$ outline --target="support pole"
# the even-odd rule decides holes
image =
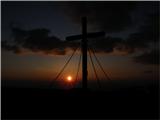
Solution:
[[[86,17],[82,17],[82,47],[81,45],[82,49],[82,87],[85,91],[87,88],[87,18]]]

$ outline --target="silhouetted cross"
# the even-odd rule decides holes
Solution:
[[[87,19],[86,17],[82,17],[82,34],[73,36],[66,37],[66,40],[69,41],[73,41],[77,40],[82,39],[81,41],[82,45],[81,43],[82,57],[82,88],[86,90],[88,85],[87,84],[87,38],[93,38],[103,36],[105,35],[105,32],[99,32],[91,33],[87,33]]]

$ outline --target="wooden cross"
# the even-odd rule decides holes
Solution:
[[[77,40],[82,39],[81,41],[82,45],[81,43],[82,57],[82,87],[85,91],[86,90],[88,86],[87,81],[87,38],[93,38],[103,36],[105,36],[105,32],[99,32],[91,33],[87,33],[87,19],[86,17],[82,17],[82,34],[73,36],[66,37],[66,40],[69,41],[73,41]]]

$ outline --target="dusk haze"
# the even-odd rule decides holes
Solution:
[[[82,118],[99,119],[103,118],[108,119],[158,119],[159,115],[159,39],[159,20],[160,16],[159,9],[159,1],[1,1],[1,67],[2,109],[2,119],[43,119],[66,118],[73,119]]]

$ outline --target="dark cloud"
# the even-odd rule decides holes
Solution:
[[[159,50],[153,50],[149,52],[147,52],[139,56],[137,56],[133,58],[134,62],[140,63],[143,64],[148,64],[155,65],[159,64]]]
[[[92,27],[98,28],[102,30],[104,30],[108,33],[113,32],[117,32],[123,30],[128,27],[132,25],[132,21],[131,16],[132,11],[136,8],[136,2],[117,2],[106,1],[108,2],[100,1],[102,2],[95,1],[89,2],[90,1],[86,2],[66,2],[68,3],[64,6],[63,7],[65,14],[66,14],[71,17],[74,22],[79,23],[80,23],[81,19],[81,17],[86,16],[87,16],[88,20],[88,23],[91,24]]]
[[[100,38],[96,39],[93,39],[89,41],[90,44],[88,45],[94,48],[96,52],[99,52],[110,53],[114,51],[114,48],[116,48],[122,44],[123,43],[123,39],[116,37],[107,36],[107,37]]]
[[[66,48],[70,48],[72,50],[76,48],[79,44],[78,42],[68,42],[63,40],[63,41],[58,38],[54,36],[49,36],[49,32],[51,32],[47,29],[41,28],[42,29],[24,30],[23,29],[16,27],[12,27],[12,33],[13,39],[11,40],[2,41],[2,49],[9,50],[7,51],[12,51],[15,53],[22,53],[26,51],[27,50],[33,52],[40,52],[46,54],[60,55],[64,55],[66,54],[68,49]],[[120,38],[113,37],[107,36],[109,37],[104,37],[96,39],[89,40],[89,46],[95,47],[94,48],[96,52],[101,52],[108,53],[113,52],[114,48],[118,46],[118,45],[122,43],[122,39]]]
[[[78,45],[74,43],[71,43],[75,45],[70,45],[70,43],[65,42],[54,36],[49,36],[49,32],[51,32],[47,29],[38,29],[28,30],[24,30],[20,28],[14,27],[12,27],[13,39],[11,40],[6,41],[2,41],[2,49],[8,50],[9,51],[13,51],[15,53],[19,53],[23,52],[23,49],[34,52],[41,52],[45,54],[63,55],[66,54],[67,51],[66,50],[67,47],[73,46],[75,46],[71,48],[73,49]]]
[[[8,41],[2,41],[1,43],[2,49],[4,49],[8,51],[13,51],[15,53],[20,53],[21,50],[20,49],[17,45],[10,45],[6,42]]]
[[[130,34],[128,38],[124,41],[123,46],[119,48],[119,50],[124,51],[128,51],[128,53],[133,53],[137,51],[137,50],[140,51],[144,51],[150,49],[150,45],[152,44],[156,45],[157,44],[158,46],[159,42],[159,25],[160,27],[159,22],[159,16],[160,18],[158,10],[156,11],[153,12],[155,13],[150,14],[147,16],[147,20],[145,21],[144,21],[143,25],[141,25],[137,31],[137,32]]]

